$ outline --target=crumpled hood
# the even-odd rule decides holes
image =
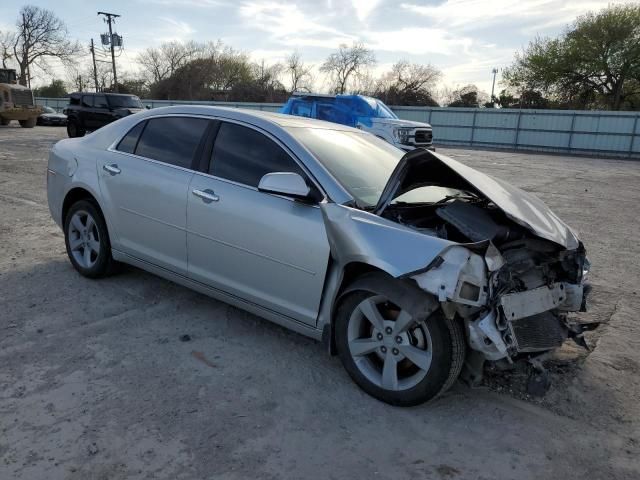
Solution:
[[[399,127],[423,128],[427,128],[431,129],[431,125],[424,123],[406,120],[399,119],[383,118],[374,118],[376,117],[370,119],[372,124],[385,125],[391,125]]]
[[[451,158],[423,149],[417,149],[408,153],[401,159],[388,181],[374,210],[375,214],[380,215],[394,198],[417,187],[425,185],[436,185],[472,191],[489,199],[513,221],[526,228],[539,237],[556,243],[570,250],[577,249],[580,243],[573,231],[536,196],[504,181],[478,171]]]

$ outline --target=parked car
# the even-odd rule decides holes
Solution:
[[[144,107],[139,98],[134,95],[103,93],[83,93],[71,93],[69,104],[63,112],[67,117],[67,133],[70,138],[81,137],[88,131],[93,131],[123,117],[142,111]]]
[[[48,126],[65,126],[67,123],[67,117],[65,114],[56,112],[53,108],[46,106],[42,107],[43,112],[37,119],[37,125]]]
[[[433,398],[451,386],[464,366],[480,376],[483,361],[508,362],[531,358],[560,346],[569,337],[580,339],[582,328],[567,313],[585,309],[587,260],[584,247],[574,232],[535,196],[445,156],[420,148],[406,154],[383,140],[353,128],[310,119],[265,112],[197,106],[175,106],[152,110],[114,122],[85,138],[61,140],[50,150],[47,181],[48,201],[52,217],[63,230],[69,261],[79,273],[92,279],[110,274],[115,262],[128,263],[231,304],[326,343],[330,352],[338,354],[348,373],[365,392],[394,405],[414,405]]]
[[[361,95],[337,95],[305,94],[294,94],[281,109],[281,113],[328,121],[360,129],[370,133],[405,151],[409,151],[418,147],[433,149],[432,142],[432,128],[429,124],[399,119],[391,109],[384,104],[381,100]]]

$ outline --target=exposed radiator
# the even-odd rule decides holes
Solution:
[[[519,352],[532,352],[548,350],[561,346],[567,336],[565,329],[558,318],[549,312],[545,312],[540,314],[512,321],[509,322],[509,327],[515,341],[516,347]]]

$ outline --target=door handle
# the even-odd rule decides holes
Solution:
[[[112,164],[110,165],[103,165],[103,170],[104,170],[109,173],[113,176],[121,173],[121,171],[116,164]]]
[[[194,189],[196,190],[192,190],[193,195],[194,195],[200,198],[206,203],[216,202],[219,201],[219,197],[211,190],[209,189],[204,190],[200,190]]]

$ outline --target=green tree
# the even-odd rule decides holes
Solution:
[[[574,107],[593,108],[605,107],[614,110],[628,107],[624,100],[638,94],[638,80],[640,76],[640,4],[610,6],[596,14],[592,12],[582,16],[559,38],[536,38],[521,54],[517,54],[514,64],[504,72],[503,77],[509,86],[527,90],[536,90],[553,96],[560,102]]]
[[[64,81],[58,79],[54,79],[49,85],[41,87],[34,89],[34,96],[38,97],[51,98],[62,98],[68,96]]]

